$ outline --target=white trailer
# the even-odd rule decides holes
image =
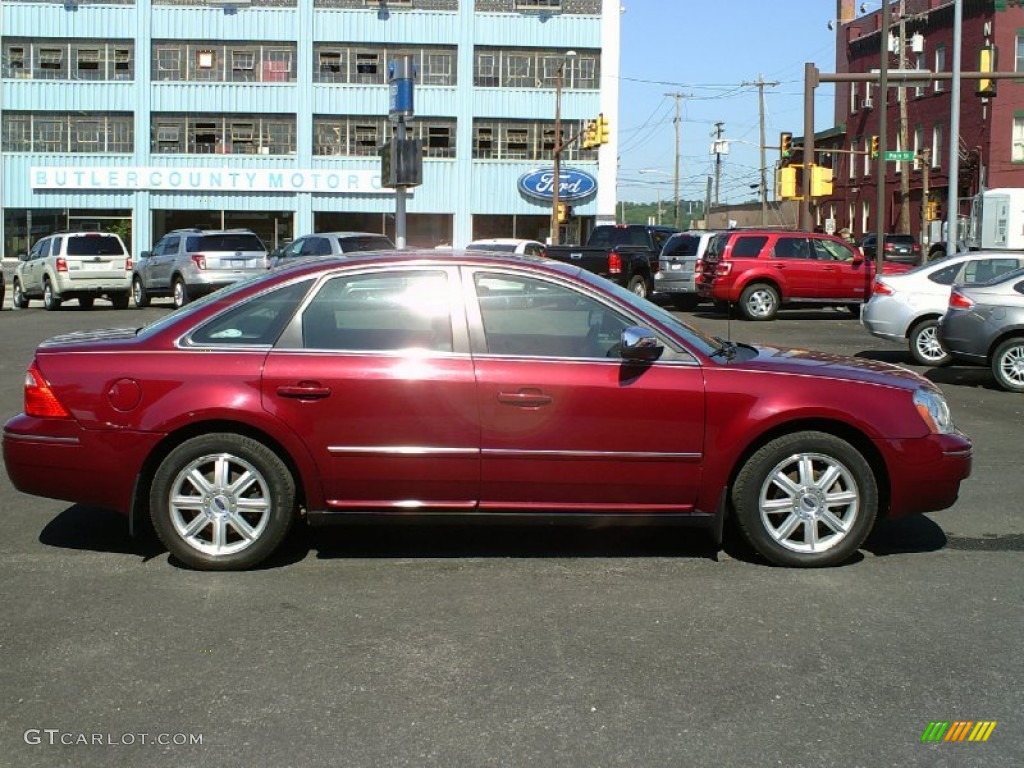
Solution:
[[[966,239],[967,247],[972,250],[990,249],[999,250],[1024,250],[1024,189],[1016,188],[996,188],[983,191],[973,199],[972,203],[969,228]]]

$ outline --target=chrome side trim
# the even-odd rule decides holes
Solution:
[[[414,446],[328,446],[328,452],[334,455],[415,456],[461,456],[466,455],[475,456],[480,454],[480,450],[475,448]]]
[[[4,439],[41,443],[50,443],[66,445],[80,445],[80,439],[73,437],[57,437],[51,436],[29,435],[7,431],[5,430],[3,434]]]
[[[627,459],[650,460],[681,460],[692,461],[701,459],[702,453],[623,451],[548,450],[506,449],[485,449],[481,452],[486,456],[529,458],[577,458],[610,460]]]

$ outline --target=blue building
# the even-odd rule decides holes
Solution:
[[[0,168],[3,257],[14,257],[42,235],[59,230],[106,229],[123,233],[137,255],[169,230],[182,227],[250,227],[272,247],[311,231],[353,230],[383,232],[394,238],[395,192],[381,186],[379,148],[392,137],[388,64],[410,56],[417,74],[409,136],[423,141],[423,184],[410,190],[406,204],[409,246],[462,245],[474,238],[509,236],[543,239],[550,235],[551,192],[518,184],[527,173],[552,167],[557,111],[566,147],[560,157],[563,176],[592,176],[597,188],[583,199],[569,197],[572,213],[560,236],[567,243],[583,236],[596,221],[614,221],[620,13],[618,0],[65,0],[3,0],[0,108]],[[572,140],[601,112],[613,126],[609,142],[594,150]]]

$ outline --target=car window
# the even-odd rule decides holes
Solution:
[[[739,236],[735,238],[732,250],[732,258],[742,258],[744,257],[755,258],[759,256],[768,239],[767,236]]]
[[[544,248],[540,245],[531,243],[526,246],[524,251],[527,255],[534,256],[540,256],[544,255]]]
[[[618,347],[622,330],[631,324],[626,318],[594,299],[564,286],[526,277],[482,272],[474,276],[488,354],[564,358],[618,357]]]
[[[221,234],[193,235],[186,237],[186,250],[191,253],[195,252],[222,251],[262,251],[266,248],[256,235],[241,233],[225,233]]]
[[[444,352],[452,350],[452,330],[447,276],[445,272],[425,270],[338,276],[326,282],[302,314],[302,335],[304,348],[356,351],[389,351],[418,348]]]
[[[961,282],[970,283],[984,283],[1013,271],[1019,267],[1017,259],[1004,257],[995,257],[974,260],[967,263]]]
[[[86,235],[70,237],[67,240],[66,254],[70,256],[125,255],[124,245],[116,235]]]
[[[822,260],[845,261],[852,262],[855,252],[845,244],[831,240],[821,239],[813,239],[812,241],[815,258]]]
[[[778,238],[773,251],[773,258],[794,259],[808,259],[810,255],[806,238],[782,236]]]
[[[177,252],[180,241],[180,236],[168,236],[158,243],[158,244],[153,253],[161,255],[170,253],[173,254]]]
[[[487,243],[481,244],[469,244],[466,249],[467,251],[488,252],[514,252],[516,247],[514,244],[503,244]]]
[[[339,238],[339,244],[342,252],[359,252],[364,251],[387,250],[395,248],[388,238],[381,236],[347,236],[343,238]]]
[[[655,248],[659,251],[663,248],[668,239],[672,236],[671,233],[658,230],[653,231],[653,237]],[[637,245],[646,246],[646,241],[645,243],[641,237],[641,242],[637,243]]]
[[[662,253],[663,257],[675,257],[696,256],[699,248],[700,238],[696,236],[688,235],[677,235],[672,237],[667,241]]]
[[[273,345],[307,293],[313,281],[304,280],[257,296],[235,306],[197,329],[189,339],[189,343],[195,345]]]
[[[963,263],[959,263],[947,266],[932,273],[927,278],[936,284],[945,285],[952,285],[956,280],[963,267]]]

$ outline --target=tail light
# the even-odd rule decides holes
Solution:
[[[43,418],[69,418],[70,414],[60,402],[52,390],[48,382],[44,378],[34,362],[27,370],[24,383],[24,406],[26,415]]]
[[[56,268],[58,272],[68,272],[67,260],[63,257],[58,257],[56,260]]]
[[[964,295],[955,290],[950,293],[949,306],[950,308],[963,309],[971,309],[975,304],[975,302]]]
[[[608,270],[610,274],[622,274],[622,258],[618,253],[613,251],[608,256]]]
[[[703,272],[704,264],[703,259],[698,259],[695,261],[694,270],[695,274],[699,274]]]
[[[715,269],[715,276],[726,276],[730,274],[731,270],[731,261],[720,261],[717,265]]]
[[[131,258],[127,258],[125,264],[125,271],[130,273],[133,269],[133,263]]]
[[[891,242],[886,242],[884,248],[885,252],[891,252],[895,251],[895,244]]]
[[[881,280],[876,278],[873,283],[872,288],[872,294],[877,295],[893,295],[895,292],[888,284]]]
[[[205,255],[201,254],[192,254],[191,259],[199,270],[205,270],[206,266]]]
[[[919,244],[915,243],[913,244],[912,245],[912,252],[919,253],[920,253],[921,249]]]

